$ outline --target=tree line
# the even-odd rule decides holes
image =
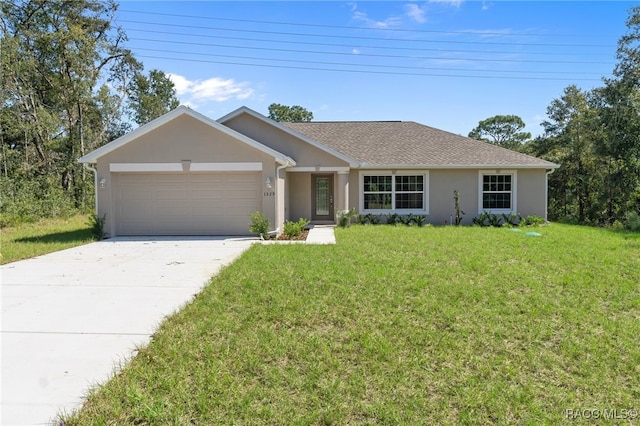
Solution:
[[[469,133],[469,137],[483,140],[557,163],[561,166],[549,176],[549,216],[551,220],[592,225],[609,225],[617,222],[624,223],[633,218],[636,222],[640,211],[640,7],[633,7],[626,22],[627,33],[619,39],[617,50],[617,61],[611,78],[603,78],[603,86],[588,91],[582,90],[574,84],[566,87],[559,98],[552,100],[547,109],[547,118],[542,123],[544,134],[532,139],[530,134],[522,131],[526,126],[520,117],[509,115],[495,116],[482,121]]]
[[[0,3],[0,60],[2,88],[0,118],[0,226],[37,218],[68,214],[78,210],[91,211],[93,204],[93,176],[76,162],[78,157],[132,130],[134,124],[143,124],[178,106],[174,84],[163,71],[155,69],[145,73],[144,66],[126,46],[126,33],[113,21],[118,5],[112,0],[11,0]],[[551,219],[587,224],[610,224],[640,210],[640,6],[630,9],[626,34],[619,40],[616,65],[611,78],[603,79],[603,86],[586,92],[573,84],[548,106],[543,135],[531,139],[521,118],[512,115],[498,116],[481,121],[469,136],[546,159],[562,166],[549,177],[549,215]],[[271,104],[268,116],[279,121],[310,121],[314,115],[302,107]]]
[[[0,176],[2,204],[0,208],[0,223],[5,225],[39,217],[54,216],[79,210],[88,210],[93,204],[92,175],[76,162],[79,157],[131,130],[132,123],[143,124],[179,105],[172,81],[161,70],[152,70],[145,75],[143,66],[125,46],[126,34],[114,21],[117,4],[112,1],[77,0],[69,1],[27,0],[0,2],[0,22],[2,37],[0,44],[0,60],[2,88],[0,118]]]

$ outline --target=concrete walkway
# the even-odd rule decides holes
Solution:
[[[309,231],[306,241],[307,244],[336,244],[335,233],[334,234],[335,225],[314,225]]]
[[[0,425],[46,425],[61,410],[70,410],[80,406],[88,388],[109,378],[117,365],[132,356],[136,346],[147,344],[150,336],[162,320],[188,302],[221,267],[231,262],[257,239],[212,238],[115,238],[5,265],[0,268],[1,286],[1,399]]]

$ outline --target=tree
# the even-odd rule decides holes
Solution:
[[[313,113],[302,107],[297,105],[289,106],[273,103],[268,108],[269,113],[268,117],[274,121],[283,122],[310,122],[313,118]]]
[[[131,110],[132,117],[137,124],[142,125],[178,107],[180,103],[176,96],[176,92],[174,84],[168,76],[162,70],[154,69],[149,72],[148,77],[141,73],[137,73],[134,77],[129,86],[129,98],[128,105]]]
[[[478,126],[469,133],[468,137],[475,139],[484,141],[509,149],[517,150],[521,149],[524,143],[531,139],[531,133],[521,131],[525,128],[525,124],[521,118],[515,115],[497,115],[478,122]]]
[[[546,134],[530,143],[535,154],[562,166],[549,177],[549,191],[551,200],[549,208],[551,218],[576,221],[582,223],[600,221],[602,212],[598,203],[598,195],[602,187],[601,159],[596,154],[596,145],[601,142],[602,134],[597,123],[598,110],[594,107],[593,94],[581,91],[576,85],[566,87],[561,98],[553,100],[547,109],[548,120],[541,122]]]
[[[75,204],[79,207],[90,197],[84,195],[90,188],[91,181],[76,160],[80,156],[106,142],[105,138],[117,127],[121,119],[122,105],[128,83],[141,66],[128,49],[121,47],[126,38],[121,28],[112,25],[117,6],[113,1],[85,0],[68,1],[27,0],[20,2],[0,2],[2,39],[0,40],[3,95],[1,132],[8,137],[2,139],[2,152],[6,178],[27,179],[39,176],[56,177],[62,189],[73,198]],[[12,170],[8,159],[24,158],[24,168],[12,161]]]

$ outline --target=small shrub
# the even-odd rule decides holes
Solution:
[[[620,221],[616,219],[613,223],[610,224],[610,228],[617,231],[620,231],[625,229],[625,224],[624,224]]]
[[[359,221],[358,215],[355,210],[355,208],[351,208],[350,210],[339,211],[338,214],[338,225],[343,228],[350,226],[354,218]]]
[[[270,222],[268,218],[261,212],[256,212],[250,213],[251,223],[249,228],[249,232],[256,233],[259,235],[261,239],[269,239],[269,234]]]
[[[411,212],[409,215],[401,216],[399,218],[399,222],[400,222],[407,226],[412,226],[414,223],[414,216]]]
[[[105,239],[106,235],[104,231],[104,227],[106,219],[106,214],[101,217],[95,214],[93,214],[88,217],[87,224],[91,229],[92,234],[94,239],[99,240]]]
[[[631,231],[636,232],[640,232],[640,214],[637,213],[639,212],[632,211],[627,214],[625,222],[625,228]]]
[[[476,217],[472,218],[472,222],[474,225],[481,226],[488,226],[485,224],[486,220],[486,212],[483,212],[482,214]]]
[[[481,226],[485,226],[502,227],[502,217],[492,213],[484,211],[478,216],[472,219],[473,224]]]
[[[392,213],[386,216],[386,224],[391,225],[395,225],[401,221],[401,216],[396,213]]]
[[[529,215],[522,220],[522,223],[526,226],[539,226],[544,224],[545,223],[545,219],[539,216],[533,215]]]
[[[504,219],[504,223],[510,225],[508,226],[517,227],[522,222],[522,218],[520,214],[516,213],[512,213],[508,214],[501,214],[503,221]]]
[[[306,226],[310,223],[308,219],[301,218],[296,222],[290,221],[286,221],[283,228],[283,233],[286,237],[291,238],[299,236],[303,231]]]
[[[365,215],[357,215],[357,217],[358,223],[363,225],[368,224],[379,224],[380,220],[380,216],[371,214],[372,213],[369,213]]]
[[[489,225],[493,227],[501,227],[502,225],[502,218],[499,216],[495,214],[491,213],[489,213]]]
[[[425,225],[427,218],[427,216],[421,215],[415,215],[417,216],[413,216],[412,221],[419,227],[421,227]]]
[[[380,218],[382,218],[378,215],[374,215],[370,213],[366,215],[367,221],[369,223],[375,225],[380,223]]]

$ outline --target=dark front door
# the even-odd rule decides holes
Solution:
[[[317,221],[334,221],[333,182],[333,175],[312,175],[312,220]]]

